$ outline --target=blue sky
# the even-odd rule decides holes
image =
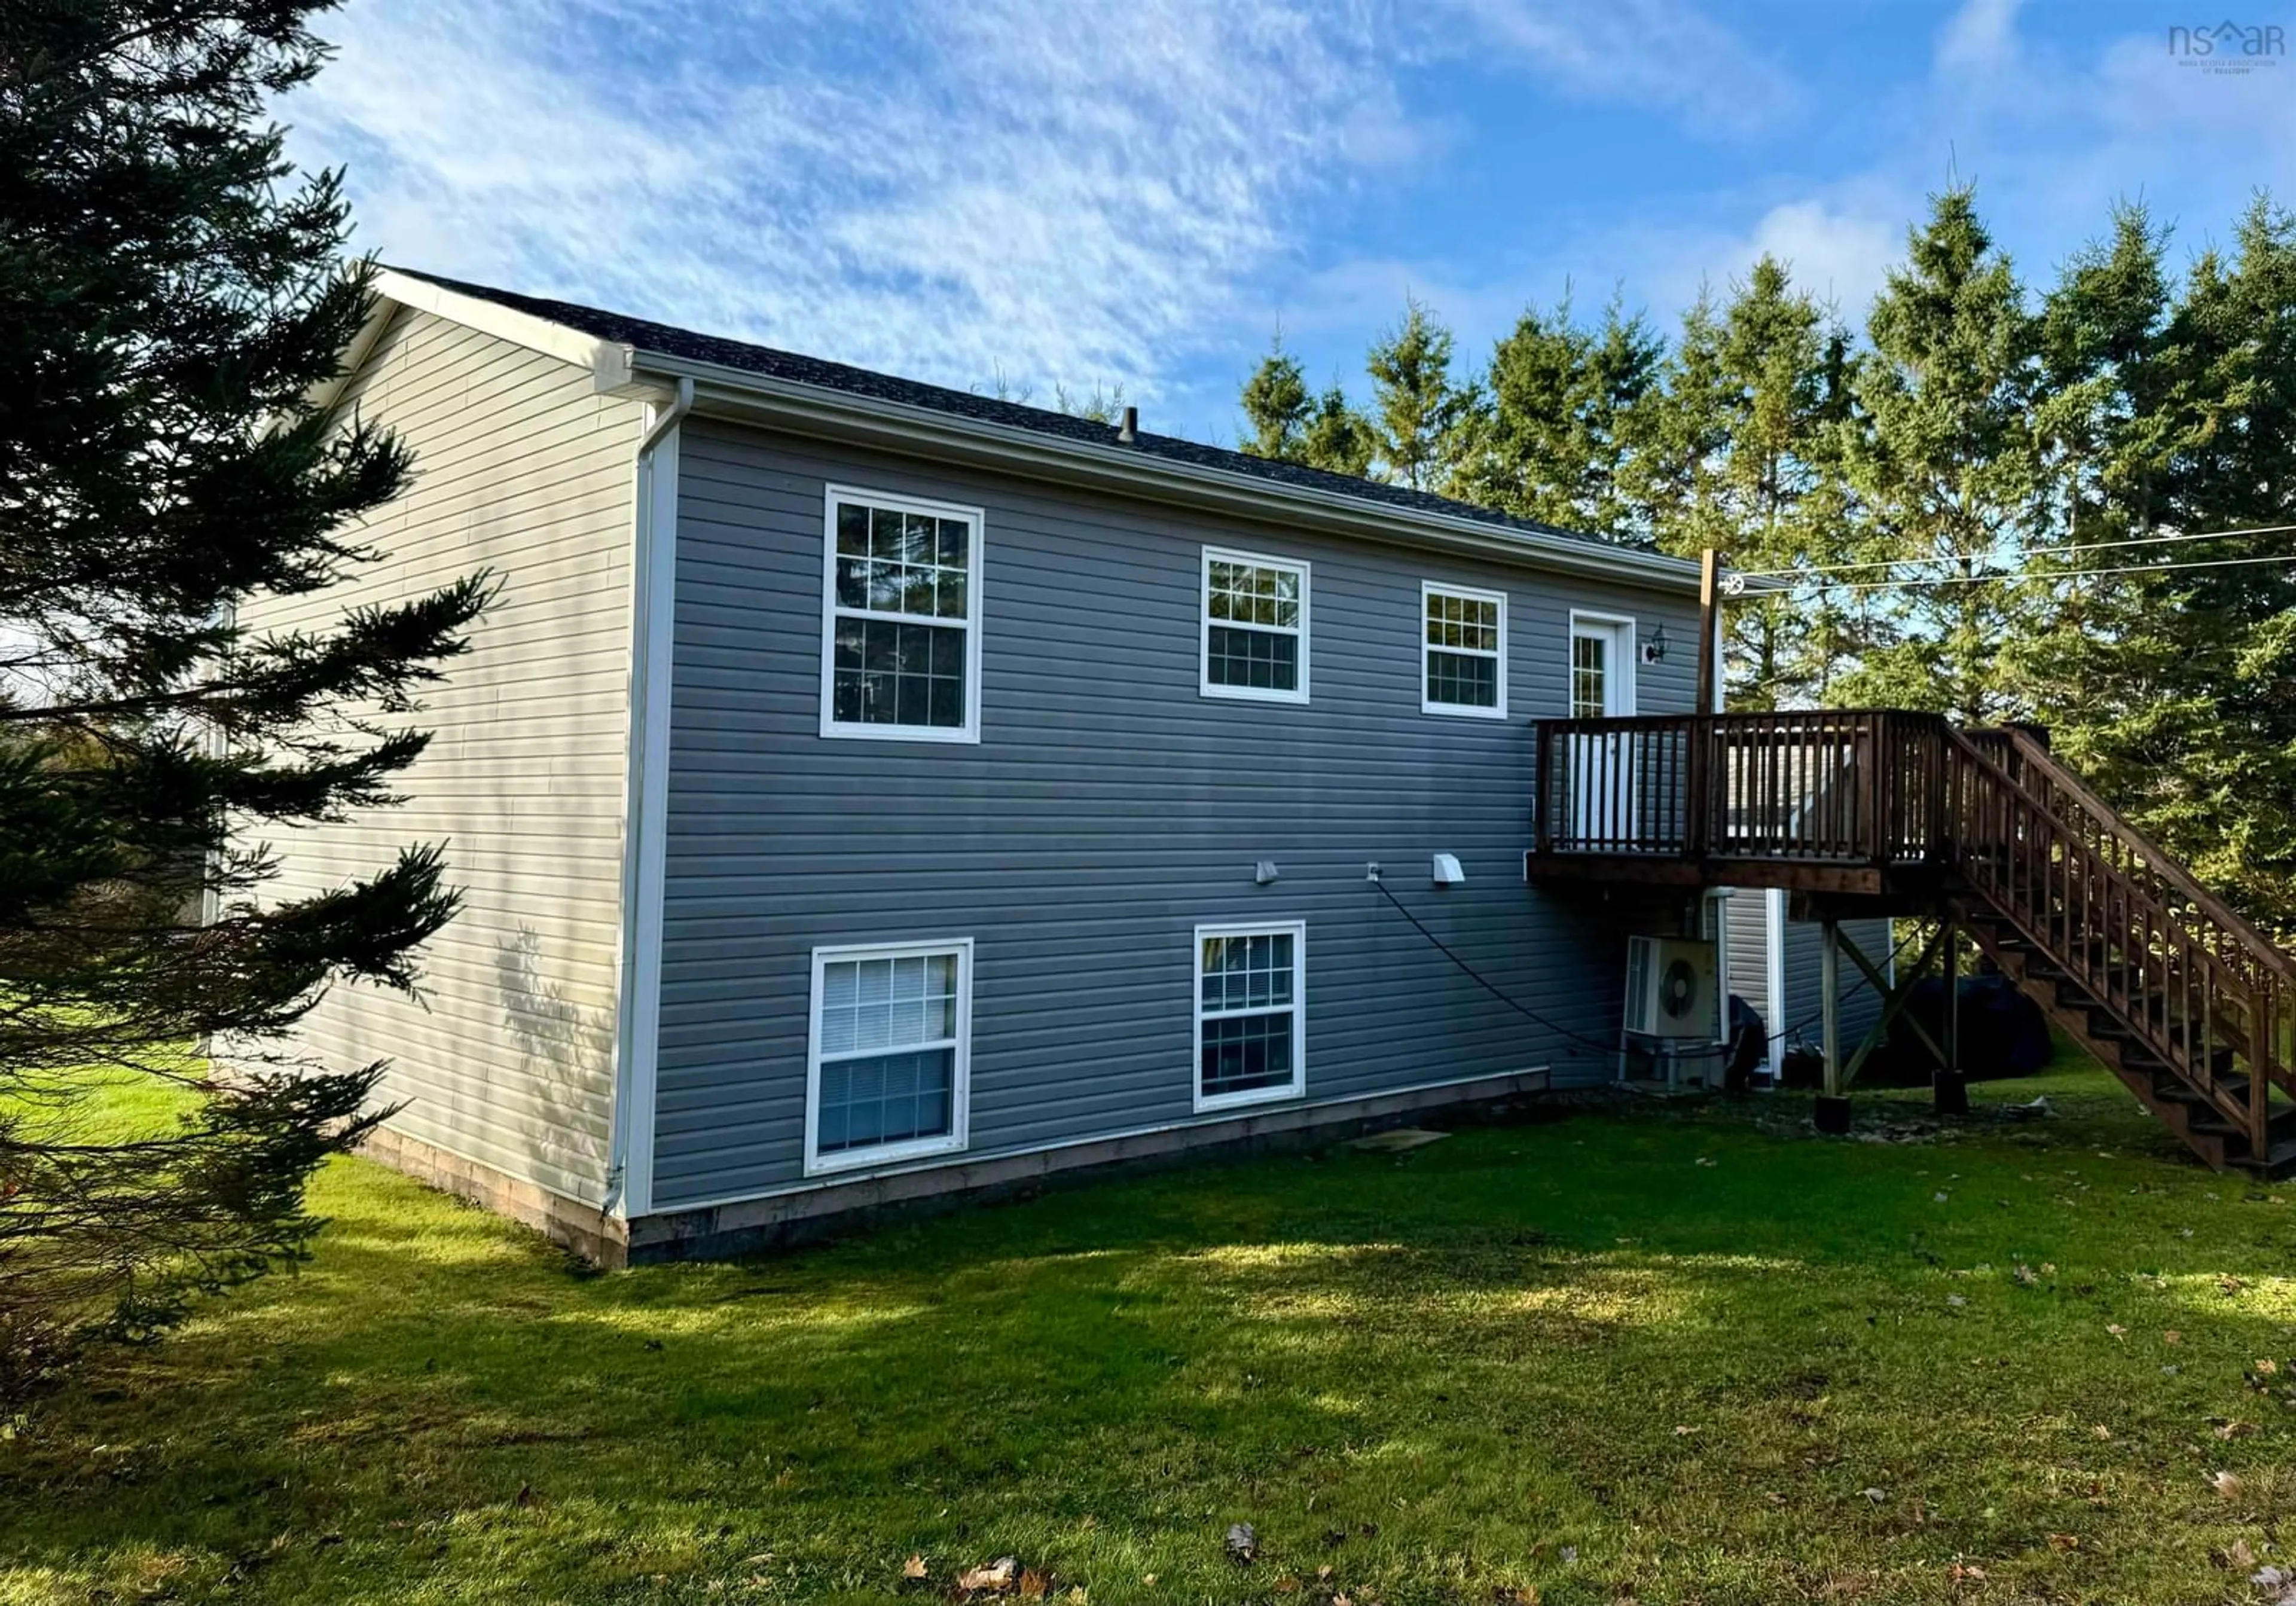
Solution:
[[[2177,258],[2214,240],[2259,186],[2296,205],[2296,56],[2237,77],[2202,71],[2171,56],[2171,24],[2279,24],[2296,43],[2296,7],[2241,2],[2223,16],[2168,3],[1861,0],[1740,6],[1664,0],[1566,4],[1540,0],[971,0],[900,7],[831,0],[357,0],[320,24],[340,59],[281,109],[299,160],[347,163],[361,245],[406,265],[583,301],[957,385],[1076,391],[1121,382],[1152,429],[1232,441],[1235,389],[1280,326],[1313,375],[1360,389],[1363,347],[1413,292],[1453,324],[1475,363],[1529,301],[1624,299],[1669,324],[1705,282],[1720,284],[1772,250],[1857,323],[1930,193],[1958,172],[2030,279],[2101,232],[2114,199],[2143,197],[2176,232]]]

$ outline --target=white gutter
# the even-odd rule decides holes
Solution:
[[[649,424],[636,448],[630,610],[631,637],[616,1018],[614,1102],[606,1211],[623,1221],[651,1209],[660,1003],[678,479],[678,428],[695,406],[695,385],[681,378],[667,407],[649,407]]]

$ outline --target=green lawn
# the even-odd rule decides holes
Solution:
[[[83,1389],[0,1444],[0,1598],[11,1601],[580,1602],[857,1600],[947,1590],[958,1569],[1008,1554],[1089,1601],[1606,1602],[2244,1602],[2296,1508],[2296,1411],[2243,1379],[2268,1358],[2274,1390],[2296,1383],[2296,1186],[2267,1191],[2190,1166],[2095,1069],[1979,1090],[1980,1115],[1939,1142],[1817,1142],[1791,1094],[1736,1110],[1657,1107],[1459,1135],[1399,1159],[1341,1150],[1078,1188],[777,1259],[586,1276],[531,1236],[363,1162],[338,1162],[318,1187],[334,1225],[311,1267],[226,1302],[161,1348],[103,1357]],[[2043,1090],[2060,1114],[2014,1126],[1994,1108]],[[1223,1537],[1240,1520],[1257,1526],[1259,1561],[1229,1560]],[[1920,1113],[1911,1095],[1869,1095],[1866,1120]]]

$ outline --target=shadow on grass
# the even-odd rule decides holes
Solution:
[[[159,1350],[109,1356],[78,1397],[52,1403],[0,1466],[0,1594],[29,1600],[865,1599],[891,1592],[913,1551],[944,1584],[955,1566],[1014,1552],[1100,1599],[1254,1599],[1324,1564],[1363,1600],[1463,1599],[1536,1582],[1550,1602],[1639,1599],[1988,1598],[1951,1566],[1974,1555],[2003,1588],[2182,1599],[2221,1582],[2206,1553],[2284,1504],[2283,1423],[2211,1443],[2210,1425],[2265,1413],[2242,1369],[2289,1345],[2291,1212],[2194,1170],[2094,1152],[2090,1128],[2070,1122],[2031,1144],[1858,1145],[1788,1141],[1712,1111],[1471,1132],[1400,1160],[1349,1153],[1174,1173],[935,1221],[778,1260],[586,1276],[523,1233],[357,1161],[331,1171],[318,1202],[339,1217],[312,1267],[223,1307]],[[1259,1524],[1264,1563],[1234,1569],[1220,1539],[1232,1520]],[[2232,1465],[2247,1479],[2238,1509],[2211,1495],[2202,1473]]]

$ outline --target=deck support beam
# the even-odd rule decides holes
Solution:
[[[1952,1052],[1939,1045],[1916,1018],[1903,1012],[1915,986],[1943,947],[1950,954],[1954,928],[1950,921],[1941,922],[1912,965],[1895,982],[1844,933],[1837,918],[1821,919],[1820,981],[1823,1027],[1824,1089],[1816,1118],[1821,1130],[1839,1133],[1848,1130],[1848,1091],[1866,1061],[1885,1038],[1892,1024],[1900,1020],[1938,1062],[1940,1076],[1958,1084]],[[1841,1051],[1841,959],[1843,954],[1882,1000],[1882,1008],[1845,1062]],[[1941,1110],[1949,1096],[1945,1080],[1932,1082]]]

